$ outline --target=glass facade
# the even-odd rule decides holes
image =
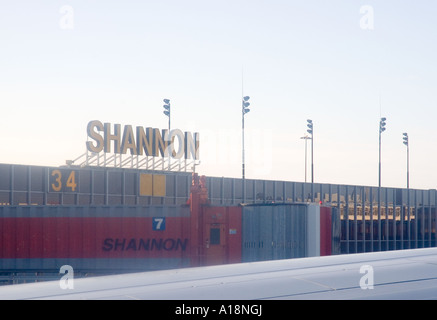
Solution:
[[[437,246],[436,240],[437,200],[436,190],[419,190],[409,189],[344,185],[257,180],[245,179],[246,191],[244,200],[231,195],[227,199],[219,190],[226,188],[228,184],[232,184],[229,179],[211,177],[207,179],[211,204],[216,205],[246,203],[289,203],[312,202],[335,208],[340,213],[341,233],[341,253],[355,253],[433,247]],[[242,179],[230,179],[237,182],[241,185]]]

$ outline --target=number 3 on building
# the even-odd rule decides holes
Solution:
[[[60,192],[62,188],[62,175],[60,171],[60,170],[56,170],[58,169],[52,171],[51,176],[55,178],[54,183],[51,184],[51,189],[56,192]]]

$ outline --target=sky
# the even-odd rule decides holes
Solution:
[[[437,2],[430,0],[387,0],[383,1],[333,0],[201,0],[120,1],[80,0],[0,1],[0,163],[58,166],[85,153],[86,127],[90,120],[136,126],[167,129],[168,119],[163,113],[163,98],[171,99],[173,128],[200,134],[200,164],[195,171],[208,176],[241,177],[242,146],[241,135],[241,96],[250,96],[250,111],[245,117],[245,142],[246,178],[304,182],[305,176],[305,140],[307,118],[314,122],[314,182],[374,186],[378,186],[379,119],[386,116],[387,129],[382,135],[382,186],[406,187],[407,153],[401,134],[408,132],[410,148],[410,188],[435,189],[437,185],[436,141],[437,137],[437,62]],[[310,164],[308,160],[308,180],[310,180]],[[307,157],[311,157],[309,141]]]

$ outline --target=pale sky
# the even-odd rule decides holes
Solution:
[[[85,153],[86,127],[90,120],[165,129],[168,122],[162,107],[164,98],[170,99],[172,106],[172,127],[200,134],[200,166],[195,170],[208,176],[241,177],[241,118],[242,74],[244,74],[244,95],[250,95],[251,111],[246,116],[246,178],[294,181],[304,181],[305,142],[301,138],[306,132],[306,119],[314,121],[314,148],[315,182],[374,186],[378,185],[378,133],[380,116],[387,117],[387,128],[382,137],[382,186],[406,187],[406,148],[402,143],[402,132],[408,132],[410,143],[410,188],[435,189],[437,185],[437,127],[435,123],[437,116],[437,2],[430,0],[414,1],[408,0],[361,1],[355,0],[234,0],[206,1],[179,0],[155,1],[46,0],[12,1],[0,0],[0,121],[1,163],[58,166]]]

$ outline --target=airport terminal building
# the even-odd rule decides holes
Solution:
[[[436,223],[437,191],[394,188],[360,186],[245,179],[245,195],[243,199],[243,180],[235,178],[213,177],[206,177],[209,204],[213,206],[237,206],[243,204],[279,204],[312,203],[333,208],[338,212],[341,224],[341,253],[355,253],[390,250],[431,247],[436,246]],[[176,206],[186,204],[190,196],[190,190],[192,183],[192,174],[188,172],[151,171],[136,169],[85,167],[67,167],[55,168],[4,164],[0,164],[0,203],[2,207],[31,206],[132,206],[167,205]]]
[[[198,159],[198,135],[174,131],[173,138],[179,140],[179,148],[169,148],[166,130],[151,129],[137,130],[136,142],[141,145],[141,150],[134,142],[133,129],[126,125],[121,136],[121,127],[111,136],[110,144],[96,133],[105,131],[107,126],[94,121],[91,134],[95,141],[87,152],[83,162],[68,161],[66,166],[53,167],[7,164],[0,164],[0,273],[4,275],[19,272],[55,272],[63,265],[71,265],[81,273],[107,273],[150,270],[267,260],[432,247],[436,245],[437,191],[378,187],[198,176],[192,172]],[[111,144],[118,153],[109,154]]]

